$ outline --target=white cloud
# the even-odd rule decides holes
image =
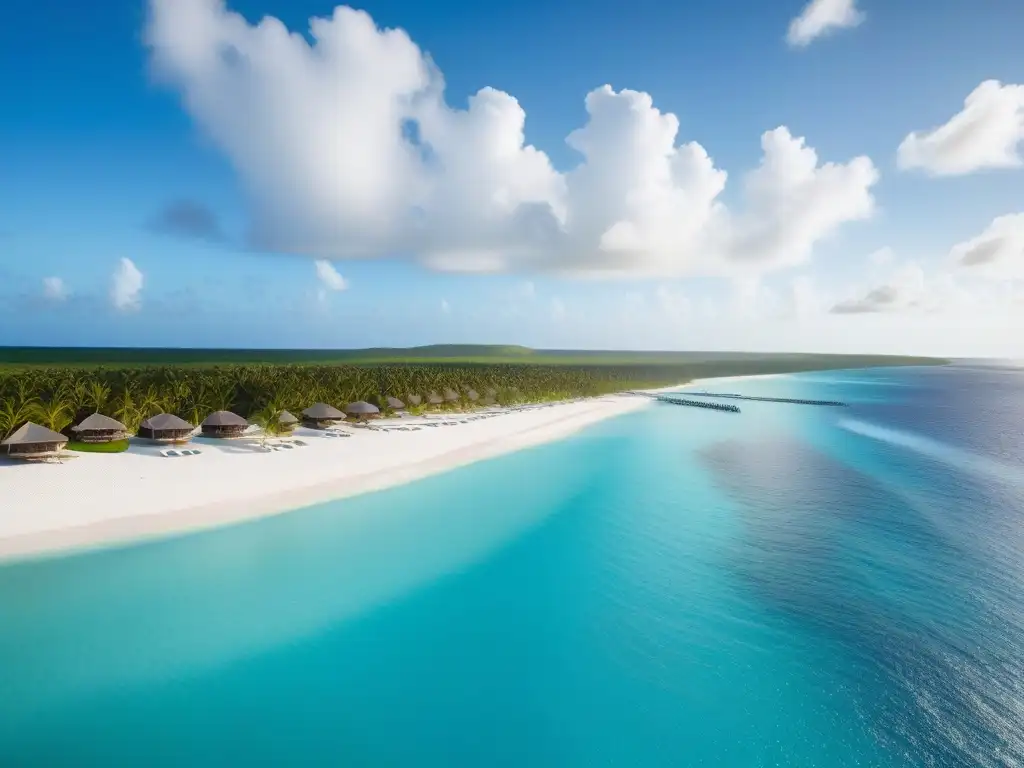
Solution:
[[[62,278],[55,276],[43,278],[43,294],[46,299],[59,302],[64,300],[69,296],[69,291],[65,283]]]
[[[324,289],[332,291],[344,291],[349,287],[347,282],[344,278],[328,260],[315,260],[315,267],[317,276]]]
[[[440,303],[440,308],[442,313],[449,314],[451,311],[451,307],[449,303],[446,299],[442,299]]]
[[[944,124],[931,130],[910,133],[898,147],[898,166],[903,169],[920,169],[937,176],[961,175],[984,169],[1019,167],[1022,163],[1019,146],[1024,140],[1024,85],[1005,85],[995,80],[989,80],[981,83],[965,100],[963,109]]]
[[[122,311],[137,310],[141,305],[141,293],[144,281],[144,275],[129,258],[121,258],[119,265],[113,274],[111,288],[111,300],[115,308]]]
[[[1024,280],[1024,213],[999,216],[979,235],[956,245],[951,249],[950,257],[957,266],[970,270],[980,275],[991,278]]]
[[[835,304],[831,309],[832,314],[867,314],[916,312],[948,314],[968,310],[993,310],[1002,300],[998,292],[983,284],[965,284],[963,280],[958,280],[948,269],[927,269],[916,260],[895,264],[888,273],[871,281],[869,285],[862,287],[846,299]]]
[[[871,216],[877,172],[868,157],[820,165],[815,151],[783,126],[762,135],[763,163],[747,177],[742,205],[731,211],[719,199],[728,178],[698,142],[678,143],[679,119],[656,108],[649,94],[603,86],[586,95],[587,123],[566,139],[583,160],[568,172],[556,171],[546,154],[525,142],[525,113],[514,97],[489,87],[477,92],[464,110],[447,106],[442,75],[402,30],[379,30],[368,14],[339,6],[331,18],[311,21],[312,46],[271,17],[252,26],[217,0],[150,0],[151,18],[147,33],[155,67],[181,94],[185,108],[232,162],[254,199],[255,240],[265,247],[327,259],[413,254],[434,270],[475,272],[530,270],[602,275],[665,275],[758,272],[807,261],[815,245],[845,223]]]
[[[868,257],[869,264],[873,267],[883,267],[892,263],[894,258],[894,253],[891,247],[885,246],[869,254]]]
[[[910,263],[900,267],[891,274],[883,284],[874,286],[853,297],[837,303],[832,307],[831,312],[835,314],[864,314],[900,311],[917,307],[921,304],[925,295],[926,282],[924,272],[918,264]]]
[[[782,314],[800,320],[804,320],[823,313],[829,303],[829,299],[821,290],[813,278],[808,275],[801,275],[792,279],[789,284],[784,299],[786,303]]]
[[[787,34],[787,43],[794,47],[805,47],[817,38],[840,29],[856,27],[864,21],[866,15],[856,8],[856,0],[811,0],[797,17],[791,21]]]

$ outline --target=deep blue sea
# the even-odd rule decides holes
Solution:
[[[220,530],[135,547],[0,567],[0,766],[413,766],[428,768],[523,766],[1024,766],[1024,370],[957,366],[809,374],[708,385],[717,391],[844,400],[848,409],[744,401],[739,415],[660,405],[604,423],[568,439],[397,488]]]

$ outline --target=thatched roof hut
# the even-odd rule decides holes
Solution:
[[[444,392],[444,400],[450,402],[457,402],[459,399],[459,394],[451,388],[446,388]]]
[[[332,406],[322,403],[317,403],[302,411],[303,424],[308,427],[316,429],[323,429],[338,424],[344,420],[345,414]]]
[[[27,459],[45,459],[58,457],[68,441],[67,437],[35,423],[28,422],[0,443],[6,450],[7,455],[12,458]]]
[[[236,438],[241,436],[247,429],[249,425],[247,420],[233,412],[221,410],[211,414],[200,424],[203,436],[218,438]]]
[[[411,406],[418,406],[422,403],[423,397],[417,394],[409,394],[406,399]]]
[[[432,405],[439,405],[443,403],[444,399],[434,391],[428,397],[428,403]]]
[[[366,401],[356,401],[346,406],[346,413],[352,416],[363,418],[368,418],[372,416],[379,415],[380,411],[378,407]]]
[[[130,435],[126,426],[113,418],[97,413],[93,413],[76,426],[72,427],[77,439],[84,443],[107,443],[127,439]]]
[[[160,442],[184,442],[190,439],[195,429],[193,425],[173,414],[161,413],[143,421],[138,432],[138,437]]]
[[[386,396],[386,403],[387,407],[393,410],[401,410],[406,407],[404,402],[397,398],[393,396]]]

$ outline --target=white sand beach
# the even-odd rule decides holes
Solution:
[[[602,420],[645,407],[649,399],[627,395],[617,395],[501,413],[468,421],[472,413],[443,418],[456,424],[425,426],[421,417],[376,422],[420,427],[401,431],[380,431],[348,427],[349,437],[329,437],[320,431],[298,428],[293,436],[307,445],[271,451],[261,450],[258,439],[217,440],[198,437],[191,445],[200,455],[168,457],[159,454],[163,447],[134,440],[129,451],[119,454],[77,453],[62,463],[26,463],[0,458],[0,559],[33,556],[73,549],[98,547],[223,525],[269,515],[398,484],[519,449],[559,439]],[[440,421],[443,417],[433,416],[425,421]]]

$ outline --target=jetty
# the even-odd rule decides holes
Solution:
[[[723,412],[736,413],[741,413],[740,409],[737,405],[709,401],[695,400],[673,396],[641,392],[632,392],[631,394],[647,397],[656,401],[674,405],[701,408]]]
[[[754,401],[784,403],[819,406],[842,407],[847,407],[847,403],[839,401],[784,398],[742,395],[733,393],[689,392],[686,394],[691,397],[701,397],[730,399]]]

